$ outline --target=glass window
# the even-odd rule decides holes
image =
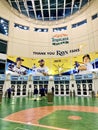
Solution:
[[[30,11],[29,9],[29,16],[33,18],[36,17],[34,15],[34,11]]]
[[[59,84],[61,82],[59,81],[54,81],[54,84]]]
[[[54,28],[53,27],[53,32],[55,32],[67,30],[67,26],[62,27]]]
[[[11,81],[11,84],[16,84],[16,81]]]
[[[7,41],[1,40],[0,38],[0,53],[7,54]]]
[[[37,32],[48,32],[48,29],[46,28],[34,28],[34,31]]]
[[[36,14],[38,19],[41,20],[42,20],[42,15],[41,10],[36,10]]]
[[[25,15],[28,16],[27,13],[26,6],[25,8],[25,4],[22,0],[18,2],[20,3],[19,4],[21,12]]]
[[[23,82],[21,81],[17,81],[17,84],[21,84]]]
[[[43,84],[43,81],[39,81],[39,84]]]
[[[64,0],[58,0],[58,8],[63,9],[64,7]]]
[[[18,7],[15,0],[12,1],[14,2],[11,2],[12,6],[17,10],[18,10]],[[9,4],[10,4],[10,3],[9,2]]]
[[[27,84],[27,81],[23,81],[22,85],[23,84]]]
[[[47,10],[43,10],[43,13],[44,17],[49,17],[49,11]]]
[[[81,80],[76,80],[77,85],[79,83],[81,83]]]
[[[44,84],[48,84],[48,81],[44,81]]]
[[[38,84],[38,81],[33,81],[33,84]]]
[[[50,7],[51,9],[56,8],[56,0],[50,0]]]
[[[42,0],[42,3],[43,9],[48,9],[48,0]]]
[[[2,91],[3,87],[2,85],[1,87],[1,84],[4,84],[4,81],[1,80],[0,82],[0,93]]]
[[[81,7],[83,7],[88,1],[89,0],[82,0]]]
[[[88,22],[87,21],[86,19],[84,20],[74,24],[72,24],[72,28],[75,28],[84,24]]]
[[[94,81],[90,80],[87,80],[87,83],[92,83]]]
[[[71,13],[74,13],[79,10],[80,0],[78,0],[74,2],[73,8],[73,12]]]
[[[34,18],[38,20],[43,20],[45,21],[50,20],[48,21],[58,20],[64,18],[65,18],[71,15],[82,8],[84,6],[92,0],[6,0],[10,5],[12,7],[19,11],[19,13],[21,13],[29,17]],[[44,10],[48,10],[46,11],[49,12],[49,16],[47,12],[47,16],[46,18]],[[34,11],[33,15],[32,16],[32,11]],[[89,5],[90,4],[86,5],[89,6]]]
[[[41,9],[40,6],[40,0],[34,0],[34,2],[36,10],[40,10]]]
[[[0,60],[0,74],[5,74],[5,65],[6,61],[4,60]]]
[[[67,7],[69,8],[65,8],[65,14],[62,14],[66,17],[68,16],[71,15],[71,7]]]
[[[29,27],[28,26],[24,26],[16,23],[15,22],[14,27],[19,28],[25,30],[29,30]]]
[[[86,83],[86,80],[82,80],[82,83]]]
[[[9,26],[9,21],[5,19],[0,17],[0,33],[8,36]]]
[[[65,84],[69,84],[69,81],[65,81]]]
[[[62,17],[63,15],[63,9],[58,9],[58,17]]]
[[[92,16],[92,20],[96,19],[97,17],[98,19],[98,14],[97,13]]]

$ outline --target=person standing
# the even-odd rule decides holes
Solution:
[[[37,87],[34,87],[34,101],[37,101],[38,94],[38,90]]]
[[[43,88],[45,89],[45,95],[47,95],[48,91],[47,87]]]
[[[52,89],[52,93],[54,96],[54,87],[52,85],[51,91]]]
[[[9,88],[7,90],[9,100],[11,97],[11,88]]]
[[[41,101],[42,99],[45,95],[45,91],[44,87],[41,87],[40,89]]]

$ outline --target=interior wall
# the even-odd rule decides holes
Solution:
[[[37,57],[49,58],[54,57],[66,57],[72,55],[74,56],[87,53],[94,52],[98,52],[98,42],[97,44],[98,38],[98,18],[94,20],[91,20],[91,16],[98,12],[98,0],[94,0],[94,1],[84,12],[75,14],[77,16],[75,17],[70,17],[70,19],[67,23],[66,21],[63,23],[59,25],[55,25],[51,26],[47,25],[36,25],[31,22],[29,22],[21,17],[21,16],[22,15],[18,16],[12,12],[13,9],[10,9],[9,5],[5,2],[2,0],[0,2],[0,17],[4,18],[8,20],[9,20],[9,26],[10,24],[9,31],[9,35],[7,36],[0,34],[0,38],[8,41],[8,49],[7,53],[8,55],[17,56],[30,57],[28,58]],[[51,38],[56,34],[68,34],[69,40],[69,44],[56,45],[52,45]],[[57,55],[57,51],[66,51],[73,50],[75,49],[79,49],[79,51],[78,52],[70,53],[67,55]],[[75,28],[71,28],[71,25],[80,21],[85,20],[83,19],[87,19],[87,24],[85,24]],[[30,27],[30,30],[24,30],[17,28],[14,27],[14,23],[16,23]],[[59,32],[53,32],[51,28],[62,27],[64,26],[67,26],[67,30]],[[33,51],[34,52],[55,52],[55,55],[34,55]],[[47,32],[34,32],[34,27],[41,28],[48,28],[49,31]]]

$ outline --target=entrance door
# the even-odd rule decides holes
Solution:
[[[17,84],[17,96],[20,96],[21,94],[21,85],[19,84]]]
[[[2,97],[3,93],[3,84],[0,84],[0,99]]]
[[[26,86],[28,85],[24,84],[23,83],[22,94],[24,97],[26,94]]]
[[[58,96],[59,94],[59,85],[55,85],[55,87],[54,91],[55,89],[54,94]]]
[[[60,95],[63,96],[64,96],[64,85],[60,85]]]
[[[66,90],[66,96],[69,96],[70,92],[69,94],[69,84],[65,84]]]
[[[87,84],[86,83],[84,84],[85,83],[82,84],[83,90],[83,96],[88,96],[87,89]]]
[[[82,95],[81,88],[81,84],[77,84],[77,96],[81,96]]]
[[[94,80],[90,79],[88,81],[87,79],[88,87],[88,93],[90,97],[92,95],[92,91],[94,91],[93,81]]]

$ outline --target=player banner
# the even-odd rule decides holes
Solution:
[[[7,56],[6,73],[6,74],[19,75],[27,75],[31,74],[35,76],[39,76],[58,75],[68,75],[72,74],[79,73],[82,71],[81,69],[86,66],[87,69],[83,68],[86,70],[92,70],[92,69],[96,71],[98,70],[98,54],[96,53],[91,53],[87,55],[82,55],[71,57],[55,58],[43,58],[45,59],[31,58],[33,59],[29,58],[16,56]]]

